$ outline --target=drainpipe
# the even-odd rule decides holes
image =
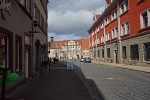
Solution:
[[[35,63],[34,56],[34,48],[35,50],[34,45],[34,36],[32,32],[32,77],[34,77],[35,70],[34,72],[35,69],[34,66],[35,68],[34,63]],[[34,12],[33,14],[34,10],[34,0],[33,0],[32,5],[32,19],[34,16]],[[32,21],[32,31],[34,31],[33,22],[33,18]]]

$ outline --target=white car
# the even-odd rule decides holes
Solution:
[[[80,61],[80,62],[84,62],[85,58],[81,58]]]

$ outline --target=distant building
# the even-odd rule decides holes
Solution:
[[[89,56],[89,52],[88,47],[89,44],[88,39],[81,38],[80,40],[66,40],[58,41],[54,41],[50,43],[50,47],[49,50],[50,52],[48,57],[51,58],[58,57],[56,58],[60,58],[73,59],[71,58],[80,59],[81,57],[88,56]]]
[[[110,62],[126,64],[132,65],[149,66],[150,66],[150,7],[149,0],[106,0],[106,4],[105,9],[102,13],[99,18],[95,20],[97,14],[94,14],[93,19],[93,24],[88,31],[89,35],[89,40],[90,56],[93,60],[103,62]]]

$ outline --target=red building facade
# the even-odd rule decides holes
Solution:
[[[89,39],[90,57],[95,60],[97,61],[106,62],[110,62],[128,64],[132,65],[149,66],[150,60],[150,7],[149,0],[106,0],[106,7],[104,11],[100,16],[98,19],[94,20],[96,14],[94,14],[93,21],[94,22],[90,29],[88,31],[89,35]]]

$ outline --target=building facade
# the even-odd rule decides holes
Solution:
[[[89,40],[90,56],[93,60],[102,62],[106,62],[111,63],[111,62],[118,63],[133,65],[146,66],[150,66],[150,6],[148,2],[150,2],[147,0],[106,0],[106,7],[104,11],[97,20],[94,13],[93,22],[94,22],[90,29],[88,30],[89,36]]]
[[[0,67],[3,68],[8,68],[10,69],[12,73],[16,73],[20,76],[18,81],[14,83],[10,83],[6,90],[8,90],[12,89],[18,85],[22,84],[22,83],[31,78],[35,75],[36,67],[35,62],[36,64],[37,59],[36,58],[36,50],[39,49],[41,54],[45,54],[43,58],[44,59],[46,59],[47,55],[47,50],[44,49],[43,51],[40,49],[35,47],[38,45],[36,45],[37,41],[41,44],[42,47],[47,45],[47,40],[47,6],[48,0],[13,0],[15,1],[9,0],[0,0],[0,11],[1,15],[0,20]],[[39,15],[36,11],[36,7],[39,9],[43,9],[45,10],[40,10],[41,13]],[[36,19],[40,16],[44,16],[38,19]],[[44,36],[42,38],[38,38],[42,36],[40,35]],[[45,26],[43,28],[42,24],[43,25]]]
[[[73,59],[79,59],[84,56],[89,56],[88,45],[89,41],[88,43],[88,39],[81,38],[80,40],[71,40],[55,41],[51,42],[50,45],[49,52],[50,50],[49,57],[49,58],[53,58],[55,57],[60,59],[61,58],[65,59],[67,60],[75,58]]]
[[[47,5],[49,1],[47,0],[34,0],[34,19],[37,19],[38,21],[38,25],[36,31],[37,29],[38,33],[33,33],[33,38],[34,42],[32,43],[34,43],[33,45],[34,49],[33,52],[34,59],[33,57],[34,62],[33,67],[34,65],[33,72],[34,74],[38,72],[39,73],[41,69],[40,70],[41,66],[41,62],[43,61],[47,61],[48,59],[48,34],[47,30],[48,24],[47,20],[48,18],[48,12]]]

